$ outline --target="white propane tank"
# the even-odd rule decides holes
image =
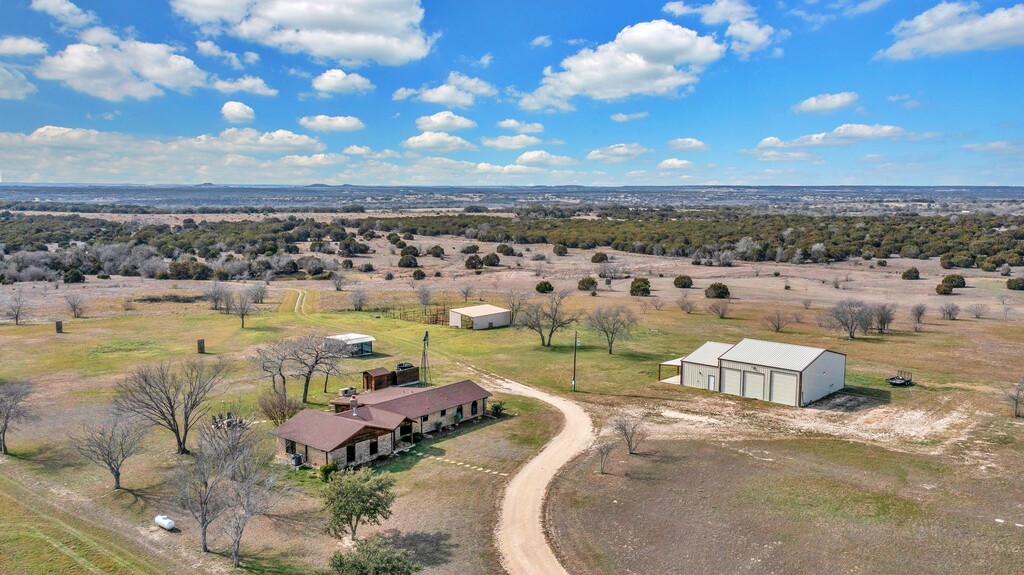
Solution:
[[[165,530],[170,531],[174,529],[174,521],[165,515],[157,515],[154,520],[155,524],[157,525]]]

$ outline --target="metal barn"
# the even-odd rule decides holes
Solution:
[[[745,339],[736,345],[708,342],[681,360],[681,383],[687,386],[793,406],[805,406],[845,387],[846,358],[844,354],[823,349],[761,340]]]
[[[508,326],[511,324],[511,313],[508,309],[486,304],[449,310],[449,325],[452,327],[477,330]]]

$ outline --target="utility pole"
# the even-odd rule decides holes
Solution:
[[[572,382],[572,391],[576,393],[577,383],[576,377],[577,363],[577,351],[579,343],[578,336],[578,331],[574,331],[574,344],[573,359]]]

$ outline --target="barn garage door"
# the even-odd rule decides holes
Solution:
[[[765,379],[764,374],[752,372],[744,372],[743,377],[743,396],[756,399],[765,399],[764,387]]]
[[[742,395],[742,374],[740,371],[731,369],[722,369],[722,392],[724,393],[736,395]]]
[[[779,373],[773,373],[772,378],[770,394],[770,401],[793,406],[797,404],[796,398],[797,382],[797,378],[796,374]]]

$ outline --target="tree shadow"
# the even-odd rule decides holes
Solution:
[[[443,565],[451,562],[454,552],[458,548],[458,544],[452,542],[450,533],[441,531],[435,532],[415,531],[403,533],[396,529],[391,529],[382,533],[396,548],[403,549],[409,552],[413,559],[427,567]]]

